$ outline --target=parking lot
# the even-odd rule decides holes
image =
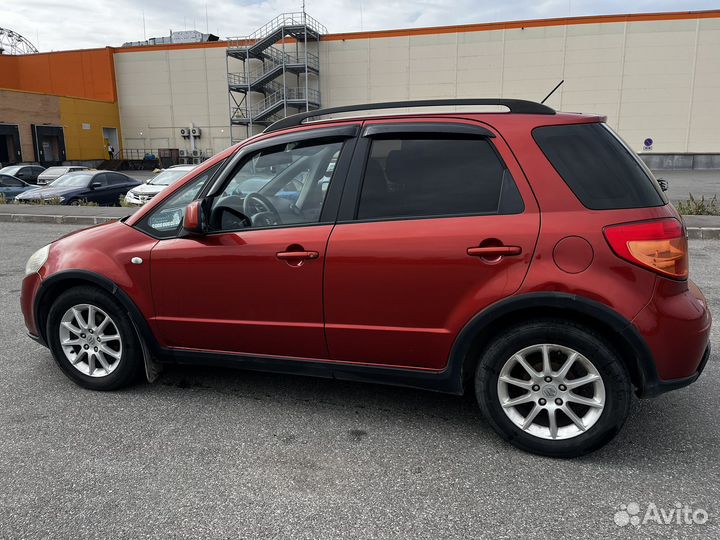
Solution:
[[[64,225],[3,223],[0,238],[0,303],[2,311],[0,369],[0,537],[129,538],[272,538],[584,538],[589,537],[720,538],[720,393],[718,353],[714,353],[702,377],[690,387],[647,401],[636,400],[624,430],[611,444],[591,456],[569,461],[542,458],[516,451],[494,434],[470,399],[391,387],[219,369],[168,368],[156,384],[139,384],[123,392],[96,393],[76,387],[56,367],[48,351],[26,337],[19,306],[19,290],[26,258],[43,244],[75,228]],[[691,275],[704,291],[715,313],[720,313],[720,241],[691,241]],[[667,511],[678,504],[704,510],[709,516],[705,524],[616,524],[616,513],[637,502],[643,515],[649,504]],[[718,326],[713,331],[713,350],[720,351]]]

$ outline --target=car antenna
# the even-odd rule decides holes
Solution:
[[[550,92],[550,93],[539,103],[544,104],[547,99],[564,83],[564,79],[560,81]]]

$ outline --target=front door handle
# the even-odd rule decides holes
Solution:
[[[276,254],[276,258],[283,260],[307,260],[316,259],[319,257],[319,253],[316,251],[283,251]]]
[[[500,246],[493,246],[471,247],[467,249],[467,254],[471,256],[476,256],[488,258],[493,258],[507,256],[513,256],[520,255],[522,251],[521,246],[506,246],[502,245]]]

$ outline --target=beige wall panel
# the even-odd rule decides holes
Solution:
[[[145,141],[145,147],[155,150],[155,146],[167,140],[167,144],[172,148],[190,149],[189,140],[179,137],[179,129],[192,123],[203,130],[202,136],[197,142],[197,148],[211,148],[215,154],[230,144],[229,129],[229,113],[226,72],[226,54],[224,48],[201,48],[158,51],[126,52],[114,55],[123,134],[135,148],[140,148],[139,141]],[[222,141],[222,147],[213,147],[218,141]],[[243,64],[233,63],[233,67],[238,68]]]

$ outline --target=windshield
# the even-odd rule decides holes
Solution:
[[[160,173],[147,182],[148,184],[153,185],[167,186],[173,183],[181,178],[190,172],[189,170],[175,169],[170,169]]]
[[[94,175],[81,173],[69,173],[62,176],[51,183],[51,187],[87,187],[93,176]]]
[[[5,174],[13,176],[18,172],[21,167],[19,166],[8,166],[1,169],[0,170],[0,174]]]

